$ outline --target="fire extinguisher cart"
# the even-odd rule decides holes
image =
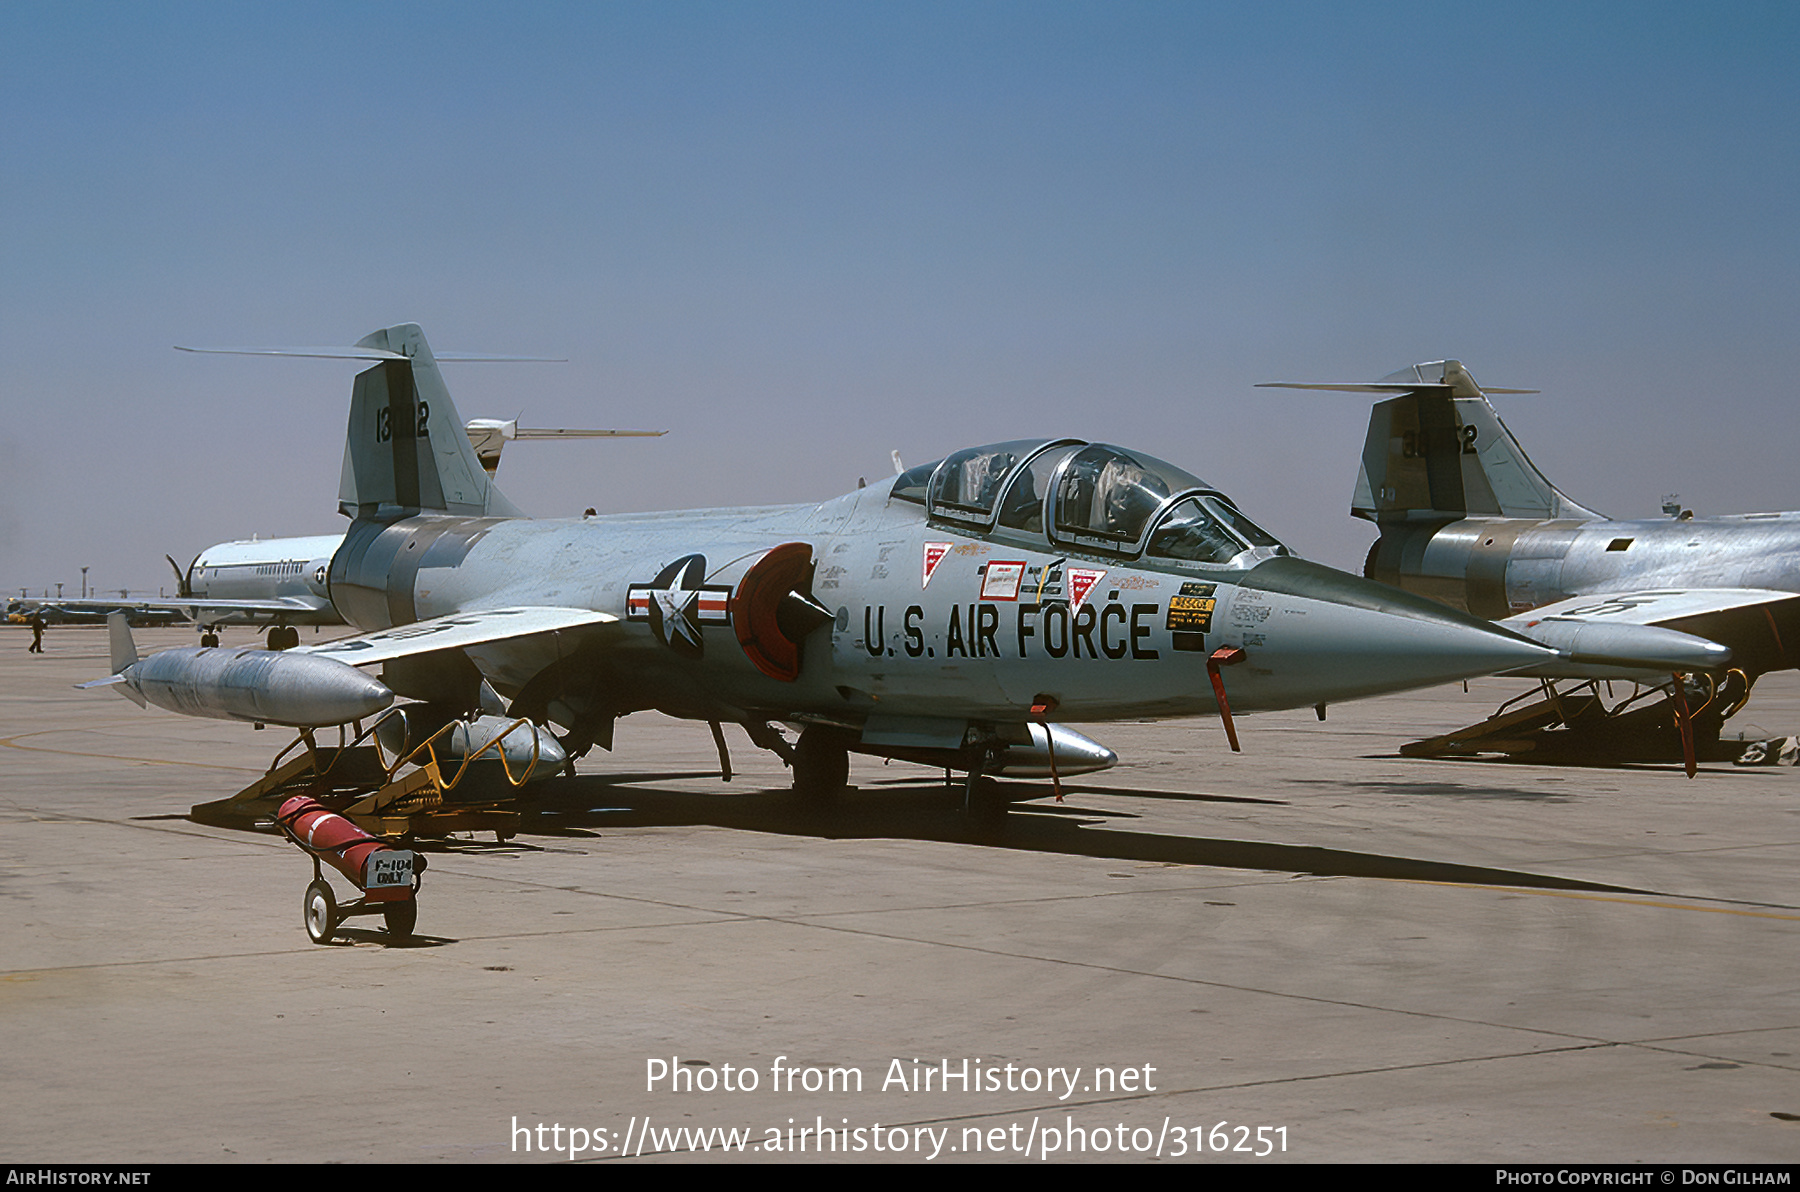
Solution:
[[[382,915],[390,938],[401,941],[412,936],[417,914],[416,896],[426,864],[426,857],[411,850],[397,849],[307,796],[296,796],[282,803],[275,821],[284,834],[313,859],[314,879],[307,888],[302,905],[306,931],[314,943],[326,944],[345,920],[358,915]],[[362,897],[339,905],[320,862],[328,864],[353,882]]]

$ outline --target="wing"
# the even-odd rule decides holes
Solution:
[[[291,653],[320,654],[358,667],[440,650],[464,648],[549,632],[616,622],[619,617],[595,610],[548,606],[530,606],[473,611],[447,615],[365,634],[295,648]]]
[[[1672,671],[1716,671],[1729,664],[1759,672],[1793,666],[1784,641],[1794,639],[1800,612],[1800,594],[1762,589],[1656,589],[1576,596],[1497,623],[1563,652],[1564,661],[1515,673],[1537,677],[1644,678],[1648,672],[1663,676]]]
[[[151,598],[105,599],[101,598],[19,599],[12,603],[22,608],[37,607],[103,615],[114,611],[135,612],[163,612],[180,615],[195,621],[212,620],[208,613],[274,617],[305,618],[330,612],[332,621],[338,619],[331,605],[323,599],[293,596],[262,598]]]

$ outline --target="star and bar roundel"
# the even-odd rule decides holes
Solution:
[[[702,625],[730,625],[730,586],[704,583],[707,563],[703,554],[689,554],[666,566],[651,583],[630,585],[627,590],[627,621],[648,622],[657,639],[680,654],[699,658],[703,652]]]

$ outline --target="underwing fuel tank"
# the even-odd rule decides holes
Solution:
[[[191,647],[165,650],[139,660],[122,613],[110,616],[114,675],[80,687],[119,686],[128,698],[186,715],[304,728],[331,727],[371,716],[390,706],[395,696],[385,685],[350,665],[327,658],[258,649]]]
[[[477,763],[502,761],[517,782],[551,777],[561,772],[568,758],[558,739],[548,729],[505,716],[483,715],[471,720],[451,719],[423,705],[407,705],[387,715],[376,727],[377,739],[390,756],[406,757],[430,739],[433,751],[440,761],[454,765],[479,752]]]
[[[982,769],[987,775],[1014,778],[1066,777],[1109,769],[1118,762],[1117,753],[1061,723],[1017,722],[995,726],[995,738],[987,741]],[[972,757],[981,755],[982,747],[965,743],[966,722],[956,719],[904,721],[889,720],[880,726],[872,720],[851,748],[865,754],[949,769],[968,769]],[[1054,746],[1054,771],[1050,753]]]

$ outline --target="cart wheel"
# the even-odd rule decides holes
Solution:
[[[325,944],[329,942],[338,924],[337,907],[330,886],[322,880],[314,880],[307,888],[303,903],[303,917],[308,935],[314,944]]]
[[[417,909],[416,901],[410,899],[405,901],[388,904],[383,911],[384,919],[389,936],[397,940],[411,939],[416,921]]]

